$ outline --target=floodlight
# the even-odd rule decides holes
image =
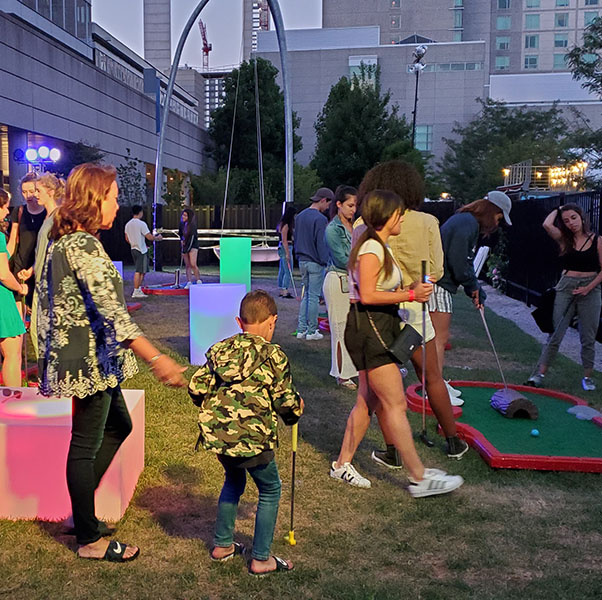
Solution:
[[[56,162],[61,158],[61,153],[59,149],[57,148],[52,148],[49,153],[49,157],[51,161]]]
[[[46,146],[40,146],[38,149],[38,154],[40,158],[40,159],[45,160],[49,157],[50,149]]]
[[[38,157],[38,153],[36,149],[34,148],[28,148],[25,153],[25,156],[28,161],[33,163],[33,162],[37,161]]]

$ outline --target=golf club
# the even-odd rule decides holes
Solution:
[[[427,304],[425,301],[422,305],[422,359],[421,374],[422,394],[422,430],[418,438],[428,447],[433,447],[435,443],[428,438],[426,428],[426,401],[427,397],[426,384],[426,312]],[[427,261],[423,260],[422,263],[422,276],[421,281],[426,283],[427,273]]]
[[[295,282],[292,270],[291,264],[285,259],[289,272],[294,293],[296,299],[299,299],[298,296],[295,284]]]
[[[297,423],[292,426],[292,465],[291,469],[292,473],[291,478],[291,495],[290,528],[288,533],[285,537],[285,540],[292,546],[296,545],[296,541],[294,533],[294,505],[295,483],[296,460],[296,456],[298,437],[298,425]]]

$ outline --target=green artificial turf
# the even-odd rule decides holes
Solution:
[[[591,421],[580,420],[566,411],[574,405],[560,399],[527,392],[520,392],[536,405],[539,411],[538,420],[522,418],[508,419],[490,406],[490,399],[495,390],[491,388],[454,386],[461,391],[465,403],[462,407],[462,416],[457,420],[478,429],[501,453],[526,454],[548,456],[569,456],[602,458],[602,429]],[[540,432],[538,438],[531,435],[533,428]]]

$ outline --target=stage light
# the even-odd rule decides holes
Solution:
[[[53,162],[57,162],[61,157],[61,153],[59,149],[57,148],[52,148],[49,152],[49,157]]]
[[[50,149],[46,146],[40,146],[38,149],[38,154],[40,158],[40,159],[45,160],[49,157]]]
[[[36,149],[32,148],[28,148],[25,153],[25,156],[28,161],[33,163],[33,162],[37,161],[38,157],[38,153]]]
[[[19,148],[14,151],[13,156],[14,160],[19,162],[23,160],[25,156],[24,151],[21,149]]]

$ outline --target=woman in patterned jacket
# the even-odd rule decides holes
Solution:
[[[38,330],[40,391],[43,395],[69,396],[73,397],[72,434],[67,460],[67,481],[72,507],[79,557],[122,562],[138,557],[139,548],[103,538],[106,528],[95,516],[94,493],[119,447],[131,431],[132,424],[119,384],[139,371],[134,354],[147,361],[158,380],[169,385],[180,386],[185,384],[181,367],[154,347],[131,320],[124,301],[123,282],[96,235],[100,229],[110,229],[118,210],[116,174],[115,168],[88,163],[73,169],[67,181],[64,202],[55,214],[53,226],[49,235],[51,241],[37,289],[39,299]]]

